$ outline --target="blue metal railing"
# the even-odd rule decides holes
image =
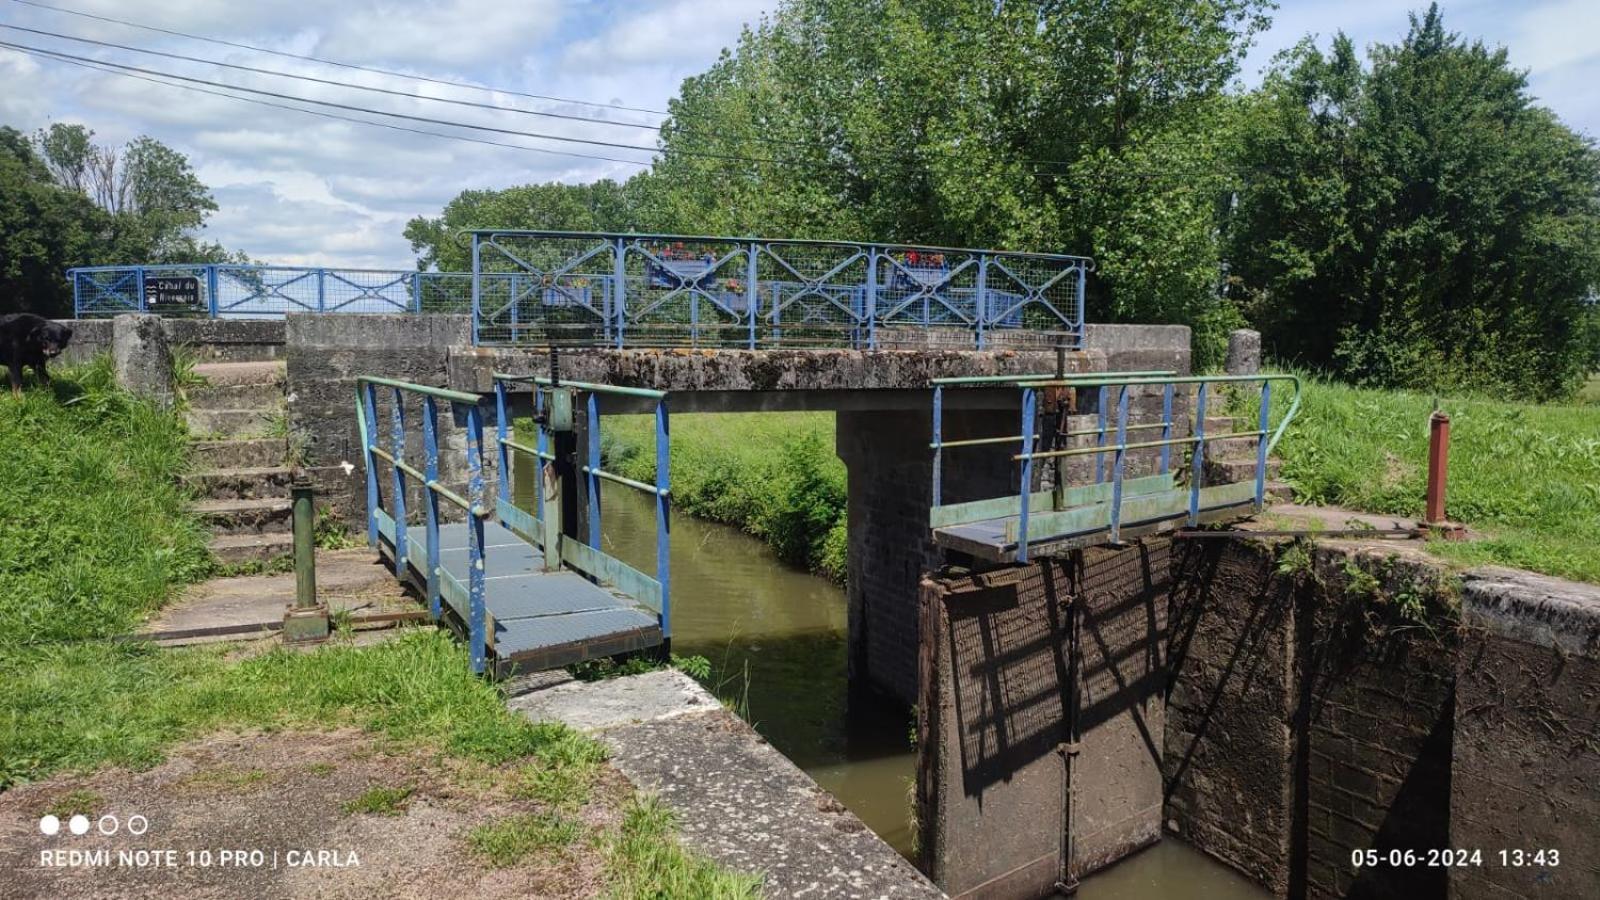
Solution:
[[[607,584],[656,611],[663,641],[671,639],[670,565],[670,483],[668,394],[655,390],[565,381],[555,384],[549,378],[492,373],[496,399],[499,484],[497,507],[502,524],[542,547],[547,567],[567,565],[603,584]],[[546,466],[555,462],[551,416],[557,403],[565,404],[570,415],[580,394],[585,400],[587,443],[582,452],[585,463],[578,469],[585,481],[587,500],[587,534],[581,544],[560,533],[559,512],[547,499]],[[601,398],[607,396],[653,401],[656,449],[654,484],[631,479],[603,468],[601,456],[602,436]],[[641,572],[602,550],[600,481],[619,484],[653,496],[656,517],[656,553],[654,578]],[[536,437],[533,447],[518,440],[512,423],[510,393],[513,385],[530,385],[534,392]],[[534,510],[525,510],[515,505],[513,494],[513,453],[533,460],[540,475],[534,479]]]
[[[356,414],[362,440],[368,503],[368,542],[376,550],[383,536],[390,539],[396,577],[405,580],[413,543],[409,539],[409,518],[406,506],[410,478],[423,487],[425,514],[426,589],[432,618],[440,617],[442,596],[448,590],[458,606],[465,605],[472,671],[479,673],[485,670],[488,641],[485,601],[485,546],[484,519],[491,513],[485,504],[482,440],[483,419],[476,395],[374,377],[357,378]],[[467,474],[465,497],[440,482],[439,400],[449,403],[454,421],[461,423],[465,433]],[[468,543],[468,579],[463,586],[440,565],[440,499],[459,507],[466,515]],[[422,408],[424,468],[420,470],[406,461],[405,399],[408,395],[420,397]],[[391,394],[389,448],[380,445],[377,392],[381,387]],[[385,509],[375,460],[384,459],[392,468],[392,486]]]
[[[141,312],[218,317],[269,318],[291,313],[471,313],[474,343],[485,345],[565,344],[610,347],[807,348],[877,349],[904,346],[986,347],[1028,332],[1041,344],[1081,347],[1085,317],[1085,288],[1093,260],[1077,256],[854,242],[542,231],[486,230],[470,232],[472,273],[219,264],[89,267],[68,270],[78,318]]]
[[[179,264],[169,265],[87,267],[68,269],[67,276],[73,287],[75,316],[82,318],[140,312],[213,317],[272,318],[291,312],[336,313],[465,313],[471,310],[472,274],[370,269],[217,264]]]
[[[466,231],[471,242],[475,339],[480,344],[582,343],[614,346],[775,347],[880,348],[940,341],[952,347],[989,345],[997,332],[1036,331],[1060,337],[1069,347],[1082,344],[1085,278],[1093,263],[1086,257],[908,245],[695,236],[505,230]]]
[[[1184,376],[1153,371],[1123,373],[1025,377],[1005,376],[938,379],[933,382],[931,524],[936,531],[985,521],[1003,523],[1003,538],[995,538],[998,548],[1020,562],[1028,561],[1030,543],[1072,538],[1080,543],[1119,542],[1123,527],[1177,518],[1196,526],[1206,514],[1238,510],[1246,504],[1255,512],[1264,506],[1268,456],[1299,409],[1301,384],[1295,375]],[[950,505],[943,503],[941,469],[946,449],[1007,445],[1019,448],[1009,459],[1019,467],[1017,495]],[[944,391],[952,387],[1011,387],[1020,391],[1021,434],[945,441],[943,437]],[[1256,429],[1211,435],[1206,432],[1207,407],[1217,386],[1258,384],[1255,406]],[[1254,440],[1254,478],[1249,482],[1206,486],[1205,472],[1208,444]],[[1052,392],[1052,399],[1073,402],[1086,391],[1093,391],[1096,425],[1076,431],[1064,426],[1068,408],[1058,409],[1049,425],[1039,409],[1041,392]],[[1068,484],[1067,459],[1094,456],[1093,482],[1079,486]],[[1150,395],[1160,391],[1160,417],[1139,422],[1131,407],[1136,394]],[[1289,382],[1294,394],[1276,425],[1272,426],[1272,383]],[[1178,387],[1193,386],[1193,428],[1175,416]],[[1130,452],[1154,452],[1154,473],[1137,477],[1128,476]],[[1035,463],[1042,460],[1057,463],[1050,490],[1036,491]],[[1171,449],[1189,449],[1186,486],[1177,485]],[[1129,441],[1130,431],[1158,431],[1159,438]],[[990,541],[980,529],[971,540]],[[1036,450],[1040,441],[1054,442],[1055,446]]]

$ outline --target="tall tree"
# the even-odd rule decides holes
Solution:
[[[0,312],[29,311],[45,315],[71,314],[71,292],[64,278],[65,269],[91,260],[97,243],[109,230],[109,216],[92,204],[84,194],[55,184],[47,161],[39,155],[25,135],[13,128],[0,126]]]
[[[1365,70],[1343,34],[1326,56],[1307,40],[1280,61],[1251,105],[1241,151],[1241,185],[1237,213],[1229,226],[1228,259],[1251,312],[1278,354],[1361,381],[1385,385],[1502,387],[1550,398],[1568,391],[1595,360],[1592,297],[1600,276],[1600,152],[1529,98],[1525,74],[1510,67],[1505,52],[1446,32],[1436,5],[1413,21],[1401,44],[1375,46]]]

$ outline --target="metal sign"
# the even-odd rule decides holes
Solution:
[[[145,302],[147,308],[169,307],[180,307],[190,309],[199,309],[202,305],[202,296],[200,280],[197,276],[182,276],[165,275],[154,277],[147,277],[144,282]]]

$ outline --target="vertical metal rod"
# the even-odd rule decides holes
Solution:
[[[325,300],[325,282],[326,270],[319,268],[316,273],[317,289],[317,312],[325,312],[326,303]]]
[[[543,391],[534,384],[536,447],[540,455],[534,460],[535,482],[534,486],[535,496],[535,516],[542,520],[545,515],[545,497],[543,471],[545,464],[543,455],[548,453],[548,438],[543,420],[544,416],[545,396]]]
[[[752,241],[748,246],[747,271],[745,289],[747,307],[749,337],[748,338],[748,348],[752,350],[756,349],[757,339],[759,291],[757,287],[758,265],[758,245]]]
[[[437,620],[441,613],[440,534],[439,498],[435,489],[429,487],[425,491],[427,559],[426,568],[426,584],[431,618]],[[437,402],[434,397],[425,395],[423,399],[425,476],[429,482],[437,482],[439,478],[439,455]]]
[[[1428,474],[1425,501],[1425,523],[1431,525],[1443,524],[1447,522],[1446,496],[1450,431],[1450,418],[1445,412],[1435,409],[1430,417],[1430,438],[1428,456]]]
[[[1257,452],[1254,502],[1256,510],[1260,511],[1264,505],[1267,464],[1268,427],[1270,416],[1271,382],[1264,379],[1261,383],[1260,402],[1258,414],[1258,423]]]
[[[215,264],[206,266],[207,272],[208,310],[211,318],[218,317],[219,301],[217,294],[218,288],[218,271]]]
[[[601,465],[600,415],[597,392],[589,391],[587,399],[587,468],[586,479],[588,506],[588,543],[591,548],[598,550],[601,545],[601,504],[599,472]]]
[[[878,251],[874,248],[870,248],[868,254],[868,275],[866,287],[865,312],[868,324],[868,349],[876,350],[877,293]]]
[[[1076,313],[1074,325],[1078,349],[1082,349],[1085,343],[1086,283],[1086,267],[1084,263],[1080,262],[1077,267]]]
[[[505,443],[510,438],[510,418],[506,384],[503,380],[495,379],[497,451],[496,457],[498,466],[497,518],[504,524],[503,506],[508,506],[512,503],[511,468],[512,453]]]
[[[466,412],[469,509],[467,515],[467,525],[469,549],[469,617],[470,659],[473,673],[481,673],[485,670],[487,641],[485,599],[485,544],[483,507],[485,496],[483,468],[481,413],[476,405],[468,405]]]
[[[413,273],[410,278],[414,312],[418,314],[422,314],[423,308],[422,296],[423,278],[422,273]]]
[[[313,488],[309,479],[298,471],[291,485],[294,568],[296,576],[296,607],[304,610],[317,606],[315,572],[315,533]]]
[[[976,331],[976,347],[980,350],[984,348],[985,342],[984,330],[986,310],[986,292],[989,258],[987,254],[980,254],[974,305],[974,316]]]
[[[1169,383],[1164,386],[1162,420],[1163,427],[1161,439],[1168,442],[1172,439],[1174,426],[1173,413],[1175,384]],[[1160,449],[1160,474],[1165,474],[1170,471],[1170,465],[1171,445],[1164,444]]]
[[[942,504],[942,385],[935,385],[933,392],[932,423],[932,441],[934,445],[932,467],[931,505],[936,508]]]
[[[1125,384],[1119,387],[1116,442],[1113,466],[1113,486],[1110,516],[1110,531],[1109,536],[1112,543],[1119,542],[1120,532],[1122,489],[1126,458],[1126,434],[1129,405],[1129,386]]]
[[[1203,478],[1205,454],[1205,426],[1208,383],[1201,382],[1197,391],[1195,419],[1194,442],[1191,458],[1190,479],[1190,496],[1188,526],[1193,527],[1198,525],[1199,501]]]
[[[613,267],[615,328],[616,346],[620,349],[624,344],[624,331],[626,316],[626,239],[617,237]]]
[[[370,547],[376,549],[379,544],[379,531],[377,513],[380,508],[380,498],[375,461],[376,457],[372,452],[378,441],[376,413],[375,386],[368,382],[363,384],[357,399],[358,422],[362,432],[362,449],[366,473],[368,517],[368,538]]]
[[[667,401],[664,397],[658,401],[656,412],[656,501],[657,521],[656,576],[661,588],[661,601],[660,624],[663,640],[671,640],[670,597],[670,431]]]
[[[147,298],[145,290],[145,269],[142,267],[136,267],[135,274],[136,279],[137,301],[139,311],[143,312],[147,311]]]
[[[1028,531],[1032,485],[1033,454],[1036,411],[1036,390],[1030,387],[1023,389],[1021,430],[1023,459],[1021,471],[1019,533],[1017,552],[1017,562],[1028,562]]]
[[[406,475],[399,464],[404,458],[405,435],[404,430],[404,399],[401,389],[395,388],[392,392],[393,408],[391,416],[392,429],[390,450],[396,464],[392,466],[394,494],[392,505],[394,512],[394,556],[395,574],[398,579],[405,579],[409,548],[406,523],[407,516],[406,503]]]
[[[1097,446],[1103,449],[1106,445],[1108,422],[1108,414],[1109,386],[1103,385],[1098,388],[1098,429]],[[1095,454],[1095,477],[1096,483],[1104,483],[1104,450]]]
[[[474,232],[472,236],[472,279],[471,302],[472,326],[472,344],[476,347],[480,342],[480,317],[482,302],[481,294],[482,290],[481,243],[479,234]]]

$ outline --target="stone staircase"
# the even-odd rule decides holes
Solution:
[[[1256,474],[1259,439],[1253,435],[1244,435],[1237,437],[1208,440],[1206,445],[1205,484],[1217,484],[1254,481]],[[1292,490],[1288,484],[1279,480],[1282,464],[1280,459],[1269,456],[1266,462],[1266,488],[1269,498],[1292,501]],[[1254,423],[1242,424],[1233,417],[1207,416],[1205,425],[1208,437],[1257,430]]]
[[[199,497],[194,507],[213,532],[212,552],[224,565],[263,563],[292,554],[289,447],[284,420],[285,367],[282,361],[203,363],[194,368],[206,384],[188,389],[188,426],[195,440],[192,446],[193,469],[183,478]]]

